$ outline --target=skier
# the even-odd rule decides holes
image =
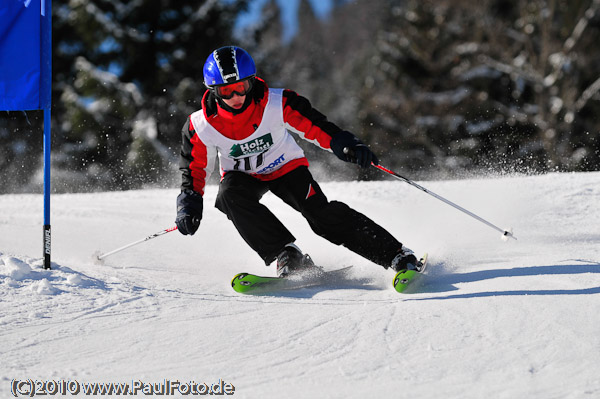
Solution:
[[[290,90],[269,88],[264,80],[256,76],[255,63],[249,54],[239,47],[228,46],[217,49],[208,56],[203,69],[204,83],[208,89],[201,100],[202,108],[189,116],[182,130],[182,143],[179,168],[182,174],[181,192],[178,196],[176,224],[182,235],[193,235],[199,227],[202,216],[204,189],[218,153],[221,178],[215,206],[230,219],[244,240],[263,260],[267,266],[277,260],[277,276],[286,276],[314,266],[310,256],[306,255],[294,244],[295,238],[288,230],[260,200],[266,192],[270,191],[304,216],[315,233],[337,245],[342,245],[376,264],[395,270],[416,268],[417,260],[412,251],[404,246],[383,228],[367,217],[341,202],[328,200],[308,169],[308,161],[290,133],[294,133],[323,149],[331,151],[343,161],[356,163],[365,169],[379,160],[364,143],[352,134],[341,129],[312,107],[307,99]]]

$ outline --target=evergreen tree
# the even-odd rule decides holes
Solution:
[[[176,177],[176,164],[181,128],[187,115],[198,108],[204,89],[202,82],[202,67],[211,50],[230,43],[236,16],[246,8],[246,0],[217,1],[177,0],[66,0],[53,3],[53,117],[52,126],[53,148],[53,178],[55,191],[90,190],[137,187],[148,184],[172,185]],[[10,143],[16,140],[14,132],[28,131],[27,119],[19,113],[11,113],[0,120],[0,139],[8,135]],[[34,175],[40,163],[27,161],[25,176],[19,181],[22,186]],[[27,144],[27,154],[40,159],[41,146]],[[28,113],[32,131],[42,128],[36,113]],[[12,161],[14,152],[2,158]]]
[[[598,91],[598,49],[591,41],[598,35],[598,1],[570,3],[562,2],[493,0],[475,3],[457,0],[453,1],[390,1],[390,12],[384,20],[378,33],[371,71],[366,80],[374,90],[367,90],[363,101],[367,106],[364,122],[373,125],[378,136],[390,131],[397,133],[396,145],[403,151],[404,166],[417,170],[433,165],[439,170],[454,174],[464,169],[487,168],[501,169],[506,168],[541,171],[557,168],[564,170],[585,170],[597,168],[600,160],[589,131],[598,131],[598,123],[583,116],[598,103],[589,101]]]
[[[411,170],[416,176],[427,177],[433,171],[439,174],[456,176],[464,171],[485,169],[538,171],[555,170],[591,170],[600,168],[597,135],[600,125],[596,117],[600,87],[599,48],[594,45],[600,19],[597,0],[563,1],[487,0],[475,3],[463,0],[431,1],[403,0],[357,1],[340,3],[328,21],[317,21],[304,1],[300,8],[300,29],[296,38],[274,56],[281,65],[274,77],[310,97],[314,104],[333,120],[359,134],[379,153],[386,164]]]
[[[600,26],[600,0],[553,1],[489,0],[474,2],[463,0],[335,0],[335,9],[327,19],[318,18],[307,0],[300,1],[298,35],[290,42],[283,42],[279,5],[272,0],[263,8],[263,17],[233,40],[234,19],[247,7],[247,0],[55,0],[53,6],[53,186],[56,191],[118,189],[157,184],[177,186],[176,160],[180,138],[179,131],[187,115],[200,107],[199,101],[203,93],[202,66],[210,51],[223,45],[238,44],[252,52],[260,75],[273,87],[296,89],[333,121],[363,138],[388,166],[410,170],[413,177],[452,176],[483,169],[539,171],[600,169],[600,152],[598,142],[600,99],[600,49],[596,44]],[[40,179],[43,117],[40,112],[1,112],[0,117],[0,166],[1,192],[41,190]],[[380,175],[344,167],[332,157],[311,156],[313,167],[330,176],[344,171],[346,178],[373,178]],[[318,151],[309,145],[305,151]]]
[[[123,2],[111,0],[79,0],[71,8],[72,20],[77,21],[74,29],[87,48],[95,49],[77,61],[76,79],[73,90],[77,95],[73,99],[90,98],[94,101],[84,107],[71,107],[85,115],[85,120],[99,122],[95,125],[79,124],[80,130],[91,130],[99,137],[96,148],[102,164],[111,167],[110,184],[132,186],[132,182],[151,183],[161,176],[169,184],[169,176],[173,178],[180,139],[179,131],[187,115],[200,107],[200,100],[204,90],[202,82],[202,67],[210,51],[229,43],[237,13],[244,9],[246,1],[233,1],[226,3],[218,1],[172,0],[140,0],[132,2]],[[107,72],[114,73],[114,84],[110,83]],[[146,130],[134,129],[135,124],[146,126]]]

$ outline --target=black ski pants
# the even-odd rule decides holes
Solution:
[[[260,200],[266,192],[270,191],[304,216],[315,233],[337,245],[342,245],[377,264],[388,267],[402,245],[388,232],[369,218],[341,202],[328,200],[306,166],[301,166],[273,181],[262,181],[242,172],[235,171],[227,172],[220,184],[215,206],[231,220],[242,237],[248,244],[269,265],[283,249],[285,245],[295,241],[295,237],[290,232]]]

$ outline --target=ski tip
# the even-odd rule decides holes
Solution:
[[[237,274],[232,278],[231,283],[232,287],[234,287],[235,288],[238,281],[239,280],[244,278],[248,273],[246,273],[242,272]]]
[[[409,286],[415,277],[416,276],[423,273],[427,265],[428,253],[424,253],[422,257],[419,260],[420,267],[417,269],[420,271],[414,270],[401,270],[394,275],[393,286],[396,291],[400,293],[404,292]]]
[[[401,270],[395,275],[393,283],[394,288],[397,292],[401,293],[405,291],[414,277],[418,273],[414,270]]]
[[[237,273],[239,274],[235,275],[231,281],[231,285],[234,291],[238,292],[239,293],[245,293],[250,289],[253,284],[252,282],[246,281],[243,279],[250,274],[249,273]]]

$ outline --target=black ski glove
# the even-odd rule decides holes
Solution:
[[[332,139],[330,145],[333,152],[338,158],[344,161],[358,164],[363,168],[367,168],[372,164],[370,163],[378,164],[378,159],[374,153],[363,143],[351,133],[346,131],[336,134]]]
[[[198,229],[202,218],[203,206],[203,199],[200,194],[190,189],[185,189],[177,196],[177,216],[175,222],[179,231],[184,235],[193,235]]]

